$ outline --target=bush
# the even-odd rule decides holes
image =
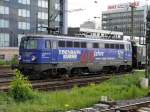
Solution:
[[[16,70],[15,77],[11,84],[11,87],[10,92],[13,98],[18,101],[22,101],[26,100],[31,99],[34,97],[34,93],[32,87],[32,86],[29,82],[26,77],[23,76],[20,72],[21,71]]]

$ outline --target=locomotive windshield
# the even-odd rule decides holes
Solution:
[[[21,44],[21,46],[20,47],[24,49],[36,49],[37,47],[37,40],[35,39],[30,39],[26,38],[28,39],[22,39]]]

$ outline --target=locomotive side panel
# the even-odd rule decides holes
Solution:
[[[36,49],[24,49],[20,48],[20,55],[22,58],[20,61],[20,69],[24,71],[25,69],[29,72],[35,72],[41,74],[41,73],[45,73],[52,74],[54,71],[56,74],[60,73],[60,74],[65,72],[66,73],[76,72],[84,70],[86,72],[110,71],[112,70],[125,69],[122,67],[127,67],[127,66],[131,67],[132,63],[132,52],[129,47],[130,46],[131,48],[130,42],[124,41],[118,41],[94,39],[73,38],[73,37],[69,38],[59,37],[54,37],[56,36],[50,37],[49,36],[45,38],[39,37],[35,37],[34,39],[39,41],[38,42]],[[32,38],[26,39],[28,40],[33,39],[33,36]],[[35,55],[35,52],[37,52],[37,55]],[[28,61],[25,59],[28,58]]]

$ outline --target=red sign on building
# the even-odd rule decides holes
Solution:
[[[108,6],[108,10],[112,10],[116,9],[127,8],[127,7],[133,5],[131,6],[138,7],[140,5],[139,1],[134,1],[136,2],[128,3],[120,4],[112,5]]]

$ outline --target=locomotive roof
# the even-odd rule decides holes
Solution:
[[[23,37],[27,37],[31,38],[29,37],[36,38],[41,38],[50,39],[50,38],[54,40],[69,40],[69,39],[73,40],[77,40],[80,41],[78,40],[83,41],[99,41],[114,42],[121,43],[125,42],[129,42],[130,41],[122,40],[117,40],[103,39],[97,37],[95,38],[90,37],[92,38],[87,37],[89,38],[85,37],[79,37],[75,36],[77,37],[70,36],[66,36],[60,35],[62,36],[58,35],[60,36],[56,35],[28,35]]]

